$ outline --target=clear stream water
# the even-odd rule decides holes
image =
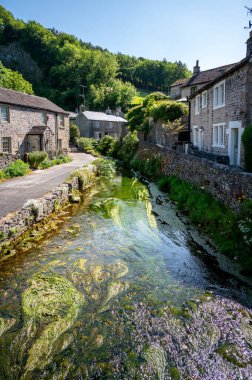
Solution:
[[[0,264],[0,379],[150,379],[213,380],[252,379],[252,288],[221,269],[215,257],[206,252],[212,248],[201,244],[202,240],[190,225],[177,216],[175,208],[163,194],[152,184],[143,184],[137,179],[119,176],[110,182],[98,182],[81,204],[74,208],[71,215],[63,222],[59,231],[26,252],[15,256]]]

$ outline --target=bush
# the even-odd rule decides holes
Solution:
[[[135,132],[130,132],[123,138],[122,143],[120,147],[118,152],[118,156],[119,158],[127,163],[129,163],[132,159],[135,154],[138,147],[139,140],[137,135],[137,131],[133,131]]]
[[[242,140],[244,148],[244,149],[245,169],[249,172],[252,172],[252,126],[248,126],[250,127],[245,128],[243,133],[242,136]]]
[[[169,101],[165,100],[167,101],[161,101],[154,104],[151,109],[150,114],[153,117],[154,121],[162,120],[167,121],[173,121],[179,118],[183,115],[187,115],[188,113],[188,106],[184,104],[177,102],[173,101]]]
[[[70,124],[70,141],[75,144],[76,140],[80,138],[80,132],[78,126],[75,124]]]
[[[133,159],[130,163],[130,164],[133,168],[134,169],[141,172],[142,173],[148,178],[152,180],[157,180],[161,175],[161,162],[162,162],[160,154],[156,154],[155,156],[144,160],[137,158],[137,157]]]
[[[106,179],[110,179],[114,177],[116,173],[116,165],[114,161],[107,159],[97,159],[99,160],[95,160],[93,163],[97,168],[97,173],[99,177]]]
[[[96,150],[103,155],[107,155],[108,152],[113,141],[114,140],[112,136],[107,135],[100,139],[99,141]]]
[[[109,157],[117,158],[117,156],[119,148],[119,140],[117,139],[113,139],[113,141],[111,143],[107,153]]]
[[[83,151],[81,152],[89,153],[95,149],[96,145],[95,140],[90,138],[84,137],[83,137],[78,140],[78,144],[79,150]]]
[[[29,163],[31,168],[34,169],[38,169],[39,165],[46,159],[48,158],[47,152],[41,151],[36,151],[34,152],[30,152],[28,158]]]
[[[70,177],[68,179],[70,180],[75,177],[79,178],[78,179],[79,185],[79,189],[82,190],[90,183],[93,177],[93,173],[89,170],[86,168],[82,169],[77,169],[71,173]]]
[[[4,170],[4,174],[5,178],[17,177],[18,176],[23,176],[29,173],[30,171],[29,165],[25,163],[21,160],[19,159],[12,163]]]
[[[0,180],[4,179],[5,177],[4,173],[1,169],[0,171]]]
[[[43,169],[41,170],[49,168],[52,166],[53,166],[52,163],[52,161],[47,159],[45,160],[39,165],[39,169]]]

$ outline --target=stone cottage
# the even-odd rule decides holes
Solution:
[[[92,138],[99,139],[107,135],[111,136],[114,138],[120,138],[123,132],[123,127],[127,124],[127,120],[120,116],[121,112],[119,108],[116,115],[112,115],[109,109],[104,114],[103,112],[85,111],[81,108],[78,114],[75,119],[75,123],[79,128],[81,137],[87,137]]]
[[[34,151],[43,151],[54,152],[58,150],[68,151],[69,142],[69,117],[68,113],[47,99],[40,97],[19,92],[4,88],[0,88],[0,153],[17,155],[18,154],[22,156],[26,153]]]
[[[236,64],[232,65],[229,69],[222,73],[213,80],[193,93],[190,97],[191,108],[190,117],[190,122],[191,140],[196,154],[205,157],[227,164],[244,167],[243,148],[241,141],[242,134],[245,128],[252,123],[252,32],[250,32],[250,37],[247,42],[247,54],[245,58]]]
[[[200,70],[199,61],[197,60],[195,65],[193,69],[193,74],[190,78],[186,78],[180,79],[174,82],[170,87],[170,95],[171,99],[177,99],[181,101],[186,101],[188,97],[194,93],[199,90],[208,83],[212,81],[216,78],[230,69],[237,64],[231,64],[203,71]]]

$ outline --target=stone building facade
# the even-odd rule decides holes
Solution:
[[[250,38],[247,42],[248,46],[246,58],[196,92],[190,97],[191,107],[190,117],[191,139],[193,147],[197,154],[203,157],[212,156],[212,159],[223,158],[222,162],[235,166],[244,167],[244,155],[241,137],[245,127],[252,124],[252,58],[250,46],[252,46],[252,32]]]
[[[9,154],[22,156],[26,153],[33,151],[41,151],[54,152],[58,150],[67,151],[69,144],[69,117],[68,113],[47,99],[22,93],[4,88],[0,88],[0,154]]]
[[[120,138],[123,134],[123,127],[127,124],[127,120],[122,117],[118,115],[112,115],[110,110],[107,110],[106,113],[101,112],[87,111],[83,111],[81,110],[78,114],[75,119],[75,123],[79,128],[81,137],[85,137],[98,139],[102,138],[106,135],[112,136],[114,138]]]

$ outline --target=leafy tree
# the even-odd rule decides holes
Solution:
[[[70,140],[73,144],[76,140],[76,138],[79,139],[80,137],[80,132],[78,126],[75,124],[70,124]]]
[[[0,87],[2,87],[12,89],[17,91],[24,92],[29,94],[33,94],[33,91],[32,86],[29,82],[24,79],[22,75],[15,71],[13,71],[7,68],[0,62]]]

